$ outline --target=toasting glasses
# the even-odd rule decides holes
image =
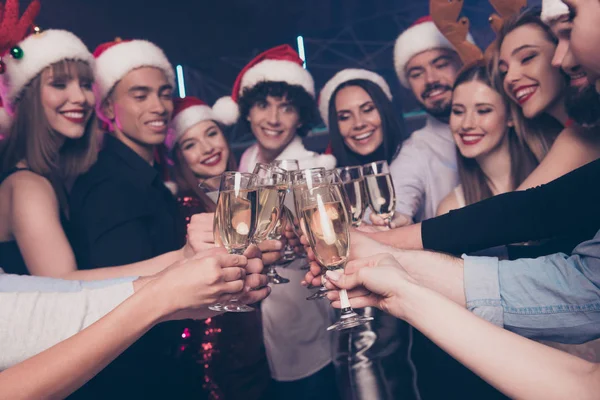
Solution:
[[[284,207],[283,203],[288,189],[288,175],[286,171],[273,165],[259,163],[255,166],[254,173],[252,180],[252,187],[256,188],[258,192],[258,203],[257,226],[253,240],[256,244],[279,235],[280,237],[282,228],[285,223]],[[276,270],[276,265],[272,264],[267,267],[267,275],[271,283],[278,284],[288,283],[289,280],[279,275]]]
[[[310,245],[319,264],[327,270],[343,270],[348,260],[350,245],[349,226],[348,215],[345,209],[344,193],[334,184],[326,184],[307,189],[302,192],[302,216]],[[374,318],[361,316],[354,312],[350,304],[346,290],[340,290],[340,296],[342,307],[340,320],[328,328],[328,330],[341,330],[355,327],[364,324]]]
[[[331,180],[327,178],[331,176],[331,172],[327,171],[323,168],[313,168],[299,171],[292,173],[292,188],[294,195],[297,218],[299,228],[306,237],[307,235],[305,220],[302,211],[304,207],[304,200],[303,193],[312,188],[329,184]],[[327,293],[327,288],[325,287],[325,283],[322,279],[322,283],[319,290],[307,297],[307,300],[317,300],[325,297]]]
[[[243,254],[250,243],[256,229],[258,193],[251,183],[253,175],[239,172],[225,172],[221,177],[220,188],[215,216],[214,227],[215,243],[222,243],[230,254]],[[245,312],[253,311],[253,308],[240,303],[234,298],[227,304],[216,304],[209,307],[212,311]]]
[[[388,164],[385,160],[369,163],[364,165],[362,170],[365,181],[370,206],[373,212],[381,217],[390,225],[395,212],[396,197],[392,179],[390,173]]]
[[[286,194],[284,202],[284,207],[283,212],[285,215],[287,223],[291,224],[297,236],[298,236],[296,221],[297,217],[295,207],[295,203],[293,191],[291,189],[291,173],[299,170],[299,164],[297,160],[287,159],[283,160],[275,160],[272,164],[288,172],[288,181],[290,184],[290,188]],[[297,257],[293,247],[286,243],[283,260],[284,261],[294,261]]]
[[[345,167],[336,169],[347,196],[349,208],[348,212],[352,226],[357,227],[361,225],[368,203],[368,198],[361,166],[354,166],[350,167]]]

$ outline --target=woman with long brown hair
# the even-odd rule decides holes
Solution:
[[[269,386],[270,376],[262,336],[258,309],[252,312],[235,315],[227,314],[201,321],[191,321],[182,333],[182,357],[195,361],[204,377],[204,386],[211,399],[264,399]],[[209,198],[199,186],[205,180],[219,176],[226,171],[235,171],[237,166],[218,117],[202,100],[193,97],[175,100],[170,141],[174,185],[169,185],[175,192],[184,218],[189,222],[193,217],[196,226],[206,228],[196,234],[209,244],[213,243],[213,220],[216,207],[215,200]],[[267,241],[260,244],[265,263],[279,257],[279,252],[268,252],[272,246],[281,242]]]
[[[438,209],[438,215],[469,204],[475,203],[495,195],[515,190],[535,168],[538,163],[536,157],[526,143],[520,140],[511,117],[509,106],[500,93],[494,88],[487,69],[484,65],[478,64],[461,72],[457,77],[453,90],[452,106],[450,120],[450,128],[457,146],[457,164],[461,184],[442,201]]]

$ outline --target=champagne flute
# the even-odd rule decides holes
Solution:
[[[252,174],[236,172],[225,172],[221,178],[219,194],[215,216],[215,242],[220,241],[230,254],[238,254],[242,255],[250,243],[256,228],[258,194],[256,189],[251,187]],[[247,312],[254,311],[253,308],[239,303],[236,298],[232,298],[230,302],[224,305],[218,304],[208,307],[212,310],[234,312]]]
[[[199,188],[204,191],[204,192],[216,205],[218,200],[218,196],[220,187],[221,177],[223,175],[218,175],[213,177],[205,179],[199,183]]]
[[[258,203],[257,226],[253,239],[257,244],[265,240],[273,238],[273,232],[277,230],[282,224],[285,217],[283,214],[283,203],[288,187],[287,172],[276,166],[260,163],[255,166],[251,185],[258,190]],[[278,284],[288,283],[289,279],[280,276],[277,272],[275,263],[267,266],[267,275],[271,283]]]
[[[294,193],[296,211],[299,223],[299,228],[304,236],[308,237],[307,231],[305,225],[305,220],[302,211],[304,207],[303,198],[304,193],[308,190],[318,186],[328,185],[332,178],[326,179],[332,174],[323,168],[312,168],[292,173],[292,189]],[[325,277],[323,274],[321,280],[321,285],[318,290],[306,298],[308,300],[315,300],[325,298],[328,290],[325,286]]]
[[[369,199],[370,206],[373,212],[382,218],[387,221],[389,227],[395,212],[396,198],[392,179],[390,173],[387,161],[378,161],[369,163],[364,165],[362,170]]]
[[[353,166],[351,167],[345,167],[336,169],[336,171],[340,177],[343,186],[348,199],[349,209],[347,210],[350,216],[352,225],[354,227],[358,227],[361,225],[368,202],[364,179],[362,175],[362,166]]]
[[[284,211],[287,222],[293,227],[294,233],[298,236],[297,226],[296,222],[297,218],[296,213],[294,195],[291,189],[291,172],[300,170],[298,160],[288,159],[276,160],[271,163],[288,172],[288,182],[290,182],[290,189],[287,193],[284,201],[285,209]],[[293,261],[298,257],[295,252],[293,247],[286,243],[283,260],[284,261]]]
[[[349,222],[341,192],[332,185],[325,185],[306,190],[303,194],[303,214],[310,244],[317,260],[321,266],[328,270],[343,270],[348,260],[350,247]],[[327,330],[340,330],[352,328],[366,323],[374,318],[359,315],[351,308],[346,290],[340,290],[341,305],[341,316],[339,321],[327,328]]]

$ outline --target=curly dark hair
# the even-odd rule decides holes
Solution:
[[[285,82],[262,81],[258,83],[253,88],[245,88],[238,100],[240,112],[240,117],[237,122],[243,124],[249,133],[250,131],[250,125],[247,119],[250,110],[256,103],[266,101],[267,96],[278,98],[285,98],[298,112],[301,125],[297,130],[297,135],[304,137],[319,121],[319,116],[316,103],[312,96],[303,88],[298,85],[291,85]]]

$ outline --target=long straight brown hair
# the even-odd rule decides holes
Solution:
[[[217,209],[213,201],[199,187],[198,179],[184,159],[179,143],[175,143],[172,151],[173,171],[173,178],[177,186],[177,196],[191,196],[197,198],[204,212],[213,212]],[[233,153],[228,144],[229,152],[229,156],[227,163],[226,171],[237,171],[237,164]],[[223,135],[224,135],[223,127],[218,122],[214,121]]]
[[[81,138],[64,140],[61,134],[52,128],[46,116],[41,97],[41,72],[24,88],[17,102],[12,124],[4,139],[0,141],[0,173],[4,173],[16,166],[20,161],[24,160],[32,171],[47,178],[51,182],[64,212],[68,212],[66,193],[66,188],[80,175],[88,170],[96,160],[98,148],[96,122],[95,113],[89,120]],[[47,67],[52,68],[53,78],[71,80],[75,75],[82,81],[93,83],[93,73],[91,68],[87,63],[71,60],[64,60]]]
[[[489,180],[475,159],[464,157],[457,148],[457,162],[459,175],[462,186],[466,205],[472,204],[493,196]],[[517,128],[507,127],[507,131],[509,147],[511,175],[511,184],[513,191],[537,167],[538,161],[534,154],[526,142],[521,139],[517,132]],[[494,90],[497,91],[493,84],[487,67],[483,65],[476,65],[463,71],[457,76],[454,86],[454,90],[462,84],[475,81],[482,83]],[[503,97],[505,106],[508,114],[510,109],[507,100]]]
[[[509,100],[508,95],[505,93],[503,83],[504,77],[499,68],[499,56],[501,44],[507,35],[519,27],[526,25],[534,25],[541,29],[544,33],[547,40],[557,46],[557,40],[553,35],[549,27],[541,20],[540,15],[541,9],[534,7],[525,10],[505,21],[494,43],[492,60],[490,64],[491,78],[496,91],[502,94],[510,106],[511,113],[517,132],[522,140],[526,142],[539,163],[543,159],[563,127],[559,122],[549,115],[544,113],[532,119],[527,119],[523,114],[521,107]]]

